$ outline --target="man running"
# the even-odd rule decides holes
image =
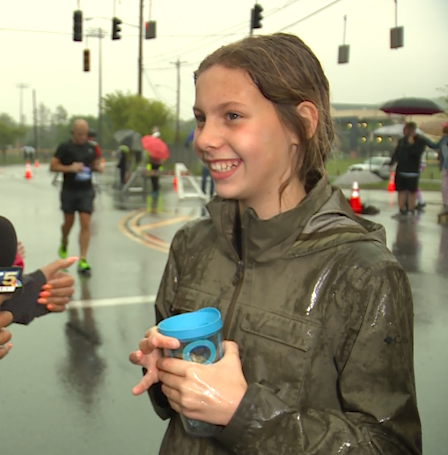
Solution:
[[[75,219],[75,212],[79,212],[79,218],[81,229],[79,236],[80,256],[78,267],[78,272],[90,276],[91,268],[86,259],[90,236],[90,222],[95,194],[92,182],[92,172],[104,172],[93,145],[88,140],[89,127],[87,122],[81,118],[74,122],[72,130],[72,139],[59,145],[50,164],[50,170],[54,172],[61,172],[65,175],[61,193],[61,208],[64,214],[64,222],[62,226],[62,237],[58,255],[62,258],[67,258],[68,237]]]

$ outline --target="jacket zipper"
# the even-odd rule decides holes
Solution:
[[[238,259],[237,268],[232,284],[236,287],[232,296],[231,302],[224,321],[223,328],[223,339],[226,339],[228,335],[233,317],[237,301],[242,288],[244,275],[244,269],[245,265],[243,259],[239,257],[233,246],[230,242],[229,242],[235,254]],[[201,439],[200,446],[199,455],[206,455],[208,444],[207,439]],[[245,240],[244,231],[242,228],[242,255],[244,259],[245,245]]]

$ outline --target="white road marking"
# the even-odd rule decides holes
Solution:
[[[143,303],[151,304],[155,302],[156,296],[154,295],[144,295],[142,296],[135,296],[121,297],[100,299],[80,300],[73,301],[68,304],[68,309],[73,308],[93,308],[115,306],[119,306],[139,304],[145,304]]]

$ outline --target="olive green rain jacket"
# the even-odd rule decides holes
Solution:
[[[222,312],[224,338],[235,341],[238,345],[248,389],[233,418],[217,437],[205,439],[190,437],[185,433],[179,416],[169,406],[157,383],[149,391],[155,409],[161,418],[171,420],[160,450],[162,455],[337,455],[415,455],[421,453],[421,427],[417,408],[413,364],[413,303],[408,279],[403,269],[386,247],[384,228],[354,215],[340,190],[330,186],[326,178],[322,178],[298,206],[269,220],[260,220],[252,209],[245,210],[239,221],[237,202],[215,198],[208,206],[210,218],[190,222],[175,235],[156,303],[158,320],[183,312],[214,306]]]

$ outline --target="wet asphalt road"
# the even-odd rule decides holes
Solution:
[[[146,396],[135,398],[130,392],[140,375],[139,369],[128,363],[128,355],[154,320],[152,304],[165,263],[169,243],[176,230],[187,220],[199,214],[201,209],[194,204],[183,205],[175,214],[176,200],[168,182],[164,200],[164,212],[156,216],[116,209],[110,192],[103,190],[96,200],[92,229],[92,240],[88,258],[94,268],[91,279],[77,280],[74,307],[62,315],[52,315],[36,320],[28,327],[12,326],[14,348],[0,366],[0,455],[73,455],[156,454],[166,425],[154,413]],[[448,354],[448,226],[437,225],[437,212],[440,207],[440,194],[427,193],[428,208],[418,219],[398,221],[390,217],[396,211],[394,195],[376,191],[361,191],[362,202],[373,204],[382,210],[380,214],[370,218],[386,226],[389,245],[408,273],[414,295],[415,309],[415,366],[419,404],[423,425],[425,455],[438,455],[446,453],[448,434],[445,430],[445,423],[448,419]],[[31,271],[56,259],[62,217],[59,211],[58,189],[50,184],[51,178],[45,167],[33,170],[33,178],[29,181],[23,180],[23,167],[0,168],[1,214],[10,218],[27,250],[26,270]],[[77,254],[77,224],[71,234],[69,249],[70,254]]]

